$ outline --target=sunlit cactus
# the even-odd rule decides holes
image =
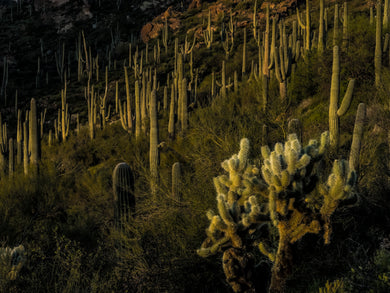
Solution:
[[[30,160],[33,165],[38,166],[38,162],[40,161],[41,152],[40,147],[40,141],[38,129],[37,112],[35,99],[31,99],[30,118],[29,124],[30,128],[29,137],[29,141],[31,145],[31,160]]]
[[[154,196],[157,194],[159,177],[158,169],[159,161],[158,138],[159,140],[158,128],[157,105],[156,89],[151,92],[150,103],[150,139],[149,152],[150,174],[150,182],[151,192]]]
[[[350,80],[346,91],[340,107],[338,106],[340,91],[340,71],[339,50],[339,46],[333,46],[333,59],[332,74],[330,94],[329,117],[330,144],[333,147],[337,148],[339,144],[340,135],[339,130],[339,121],[340,117],[344,115],[347,111],[351,103],[352,99],[353,91],[355,83],[355,79]]]
[[[261,169],[263,177],[268,186],[268,202],[270,218],[274,226],[278,229],[279,239],[276,255],[269,254],[274,260],[271,279],[270,292],[284,292],[286,279],[291,272],[292,258],[291,245],[308,233],[318,234],[323,230],[325,243],[329,243],[331,231],[330,217],[342,201],[350,198],[354,195],[353,188],[356,181],[355,171],[349,171],[348,162],[341,160],[336,160],[333,165],[333,169],[326,183],[319,183],[320,176],[316,167],[321,160],[330,143],[329,132],[323,132],[320,142],[311,139],[306,147],[302,147],[296,135],[290,134],[285,144],[277,143],[272,152],[267,146],[262,147],[261,151],[264,161]],[[266,251],[263,245],[259,251]]]
[[[240,152],[222,163],[222,168],[229,174],[219,176],[213,179],[217,194],[217,201],[218,213],[215,213],[211,210],[207,212],[207,216],[210,221],[210,224],[206,231],[208,237],[197,252],[200,256],[205,257],[215,254],[219,252],[223,252],[223,267],[227,281],[235,292],[253,292],[245,290],[254,290],[254,286],[248,275],[252,268],[253,262],[253,257],[246,249],[253,243],[252,233],[268,220],[265,207],[261,203],[258,196],[265,186],[259,175],[259,169],[249,163],[248,158],[250,149],[249,140],[245,138],[240,141]]]

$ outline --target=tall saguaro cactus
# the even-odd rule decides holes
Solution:
[[[151,94],[150,101],[150,148],[149,152],[150,174],[151,178],[150,179],[151,192],[153,196],[156,196],[158,187],[158,181],[159,177],[158,170],[159,159],[158,140],[158,130],[157,107],[157,103],[156,90],[154,89]]]
[[[350,105],[352,100],[352,96],[355,82],[355,78],[350,80],[345,94],[340,107],[338,107],[339,98],[340,92],[340,72],[339,51],[339,47],[334,45],[333,52],[333,56],[332,75],[330,95],[329,116],[330,145],[337,149],[339,144],[339,118],[344,115],[347,111]]]
[[[324,31],[325,31],[324,25],[325,27],[324,12],[324,0],[320,0],[320,7],[319,22],[319,26],[318,45],[318,51],[322,54],[325,48],[325,35]]]
[[[280,48],[275,48],[274,57],[275,69],[275,73],[276,77],[279,82],[280,95],[282,100],[285,101],[287,98],[287,79],[291,73],[291,56],[290,51],[288,47],[287,40],[284,23],[280,23]]]
[[[366,106],[364,103],[360,103],[358,107],[356,115],[352,141],[349,160],[349,166],[350,170],[354,170],[357,174],[358,171],[359,163],[359,158],[361,145],[363,134],[364,126],[364,122],[366,115]]]
[[[348,46],[349,39],[348,30],[348,4],[346,0],[343,5],[343,16],[342,20],[343,28],[343,33],[342,46],[345,50]]]
[[[131,215],[135,212],[135,206],[134,183],[134,176],[132,171],[129,165],[123,162],[118,164],[117,164],[113,172],[113,182],[114,204],[114,209],[115,223],[118,229],[123,229],[123,224],[129,220]]]
[[[305,39],[304,46],[305,50],[310,50],[311,48],[311,26],[310,7],[310,1],[308,0],[306,0],[306,21],[304,24],[302,21],[299,12],[298,8],[297,11],[297,16],[298,22],[300,26],[305,32]]]
[[[38,128],[37,113],[36,103],[35,98],[31,99],[30,112],[30,127],[29,140],[31,143],[31,162],[37,169],[41,154],[40,147],[40,141]]]
[[[376,21],[376,36],[375,55],[374,59],[375,71],[375,85],[377,88],[381,86],[382,57],[382,7],[381,0],[378,0],[376,10],[377,10]]]

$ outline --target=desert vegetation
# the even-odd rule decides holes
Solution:
[[[19,1],[2,7],[0,23],[1,54],[0,129],[0,292],[390,292],[390,52],[389,1],[330,1],[326,0],[300,1],[223,0],[215,1],[174,1],[168,10],[152,19],[131,19],[135,1],[88,1],[88,19],[75,20],[65,33],[62,23],[58,31],[47,15],[59,12],[59,7],[33,6],[28,1]],[[76,6],[65,2],[63,15],[73,16]]]

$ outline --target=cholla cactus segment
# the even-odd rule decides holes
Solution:
[[[326,183],[320,186],[319,190],[321,195],[323,196],[323,204],[320,210],[321,216],[325,222],[324,227],[324,239],[326,244],[330,243],[330,237],[331,231],[330,218],[333,213],[338,206],[341,201],[346,200],[354,196],[353,188],[356,183],[356,174],[354,170],[350,171],[349,168],[348,162],[344,160],[335,160],[333,166],[332,173],[330,174]]]
[[[265,188],[265,184],[259,175],[259,169],[249,163],[248,157],[250,150],[250,144],[248,139],[245,138],[240,141],[240,150],[238,154],[234,154],[230,159],[226,160],[222,163],[222,167],[229,175],[224,174],[213,179],[217,194],[217,201],[218,213],[217,215],[210,211],[206,214],[211,222],[207,230],[208,238],[205,242],[208,242],[207,248],[203,247],[198,251],[198,255],[205,256],[218,252],[221,247],[216,247],[216,245],[230,247],[241,248],[247,245],[248,239],[245,237],[249,234],[248,230],[255,228],[268,218],[265,214],[257,197]]]
[[[23,244],[18,246],[12,249],[8,247],[0,248],[0,266],[1,268],[0,273],[5,273],[5,276],[0,275],[0,277],[9,280],[15,280],[18,274],[25,263],[26,259],[25,250]]]

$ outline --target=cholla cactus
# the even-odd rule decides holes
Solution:
[[[323,228],[325,244],[329,244],[331,231],[330,218],[341,201],[348,199],[353,195],[352,189],[357,178],[354,171],[349,171],[348,163],[343,160],[334,162],[333,169],[326,183],[322,184],[317,184],[320,177],[316,166],[330,143],[329,132],[324,132],[321,137],[321,141],[310,140],[308,145],[303,149],[295,134],[290,134],[285,144],[277,143],[273,151],[266,147],[262,147],[263,165],[261,169],[263,177],[268,186],[269,213],[273,224],[278,230],[279,236],[278,250],[274,259],[271,282],[270,292],[283,292],[286,278],[291,271],[291,244],[299,240],[308,233],[318,234]],[[313,198],[318,198],[318,202],[314,203]],[[263,254],[264,247],[259,246]]]
[[[223,264],[225,273],[227,280],[235,292],[251,292],[253,285],[247,276],[247,272],[251,269],[252,258],[246,249],[251,243],[251,236],[261,225],[267,221],[266,211],[260,203],[257,196],[264,190],[265,186],[259,175],[259,169],[248,163],[249,145],[249,140],[245,138],[241,140],[239,153],[234,155],[229,159],[222,163],[223,168],[229,175],[222,175],[214,178],[214,183],[217,192],[218,214],[216,214],[212,211],[207,211],[207,216],[211,222],[206,231],[208,237],[197,252],[200,256],[205,257],[215,254],[223,249]]]
[[[24,264],[26,259],[24,245],[20,245],[12,249],[8,247],[0,248],[0,280],[15,280],[19,272]]]

